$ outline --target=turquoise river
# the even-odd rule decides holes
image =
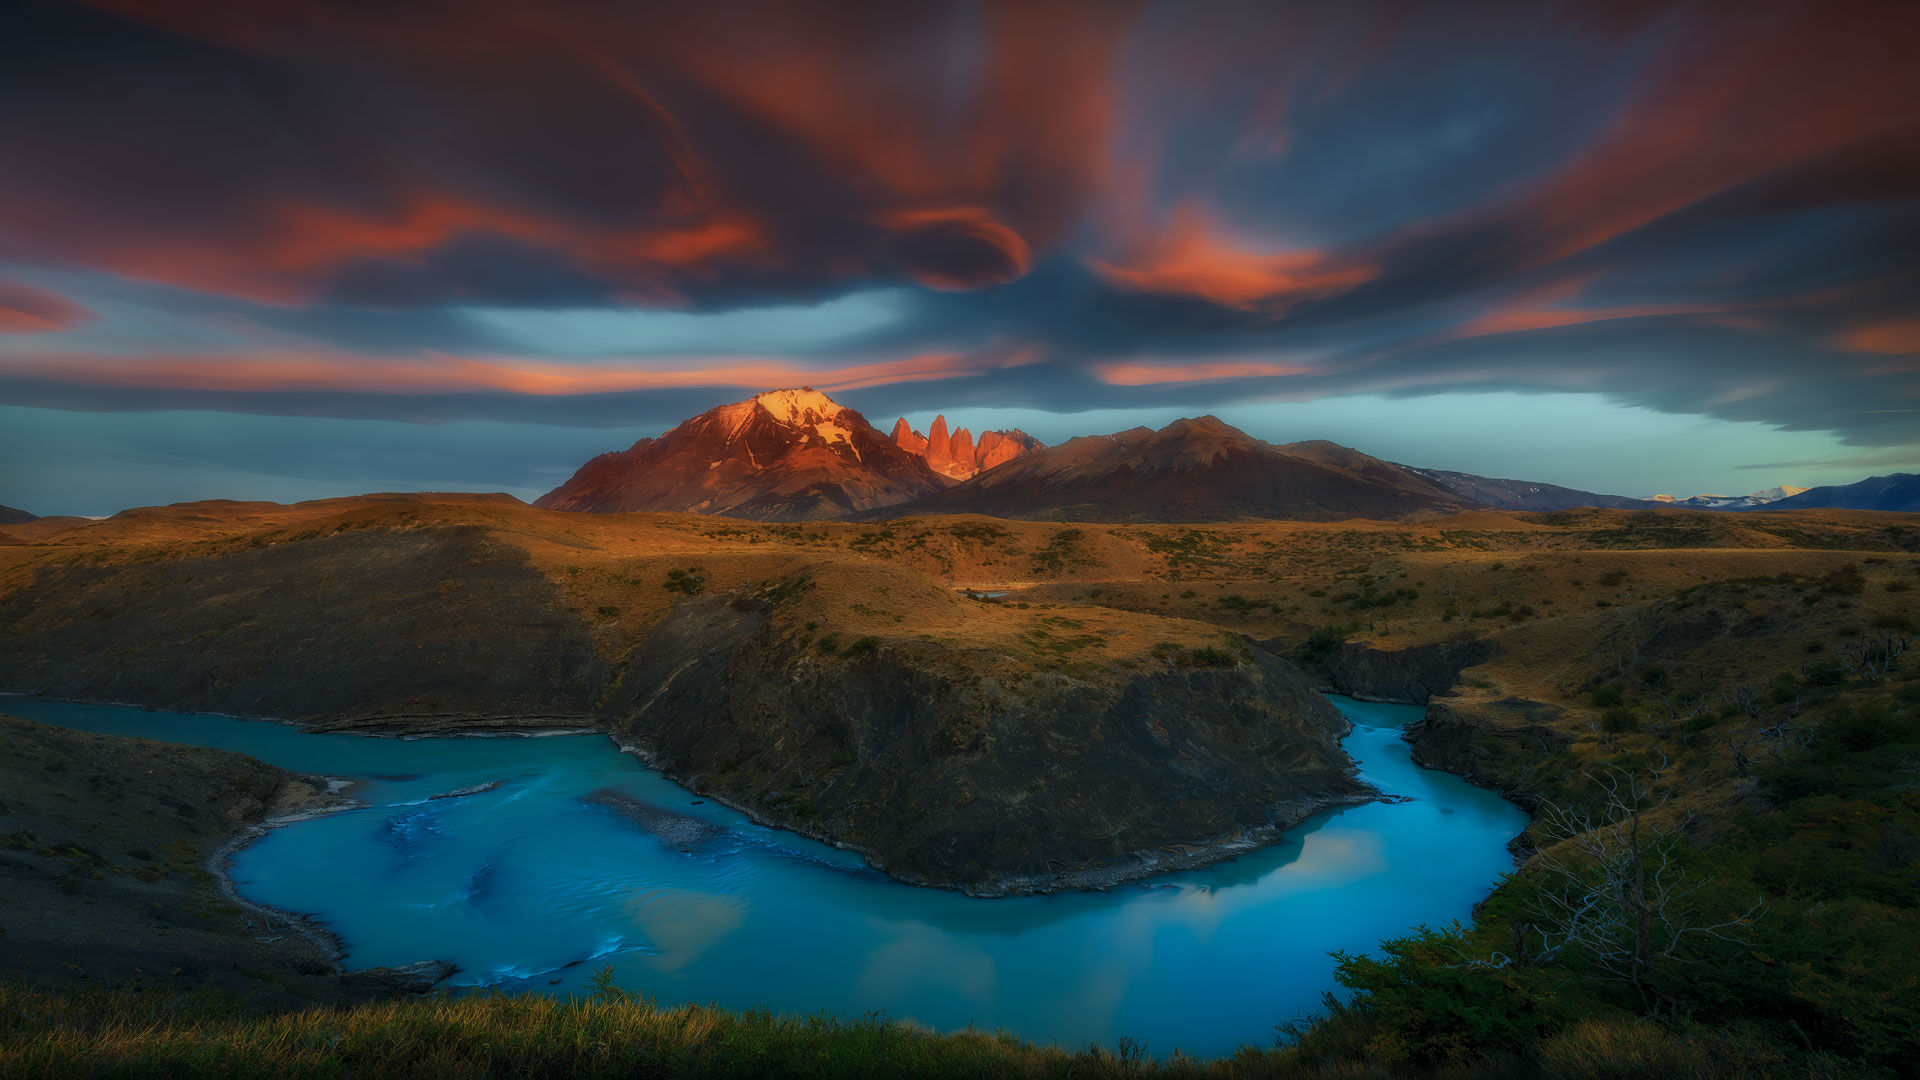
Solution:
[[[610,965],[619,984],[667,1003],[700,1002],[789,1013],[882,1014],[947,1031],[971,1026],[1074,1047],[1132,1037],[1158,1057],[1176,1049],[1206,1057],[1273,1040],[1275,1022],[1313,1010],[1334,983],[1330,950],[1365,951],[1416,926],[1463,919],[1513,864],[1506,845],[1528,822],[1525,814],[1495,794],[1414,764],[1400,736],[1419,708],[1331,699],[1355,725],[1344,744],[1368,782],[1403,801],[1377,802],[1315,815],[1271,847],[1202,869],[1165,874],[1105,891],[987,900],[896,883],[866,868],[857,856],[761,825],[676,785],[598,735],[397,739],[309,733],[271,722],[9,698],[5,710],[46,724],[234,750],[292,770],[352,779],[363,807],[275,828],[234,857],[231,874],[243,897],[281,910],[305,913],[339,937],[351,968],[440,959],[460,965],[452,984],[566,994],[582,992],[593,971]]]

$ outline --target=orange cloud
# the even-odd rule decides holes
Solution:
[[[909,253],[907,273],[931,288],[953,291],[1012,280],[1025,275],[1032,263],[1032,250],[1020,235],[996,221],[984,207],[958,206],[941,208],[894,210],[881,213],[875,219],[887,228],[913,240],[937,246],[958,241],[968,242],[993,255],[975,261],[972,273],[961,273],[952,260],[930,259],[917,266]],[[1003,263],[999,268],[992,266],[996,258]]]
[[[395,84],[468,127],[491,107],[507,108],[494,136],[459,128],[427,138],[369,116],[351,129],[348,164],[319,174],[340,192],[287,194],[284,175],[181,177],[172,186],[196,191],[193,230],[153,212],[115,229],[84,224],[97,210],[55,192],[21,216],[49,223],[28,238],[47,254],[144,279],[278,303],[303,303],[326,291],[333,273],[354,260],[416,261],[466,235],[502,236],[555,254],[637,297],[671,304],[736,271],[767,292],[814,291],[851,278],[894,275],[946,290],[1014,280],[1073,227],[1099,186],[1112,126],[1111,64],[1136,2],[989,0],[972,13],[967,36],[940,12],[902,7],[886,13],[832,5],[686,5],[652,16],[601,3],[426,3],[373,11],[301,0],[91,0],[119,15],[283,64],[323,68],[354,60],[339,76],[349,88]],[[517,113],[550,112],[557,130],[596,125],[617,149],[551,139]],[[621,181],[631,194],[582,208],[567,185],[591,172],[596,191]],[[515,146],[544,166],[524,169],[499,153]],[[945,55],[951,64],[902,59],[901,48]],[[231,184],[233,199],[208,189]]]
[[[1096,364],[1093,369],[1098,379],[1109,385],[1130,387],[1174,383],[1199,382],[1311,374],[1315,369],[1301,365],[1267,361],[1230,360],[1191,362],[1115,361]]]
[[[64,330],[92,317],[91,310],[49,291],[23,283],[0,280],[0,333],[37,333]]]
[[[1199,209],[1189,204],[1176,211],[1165,228],[1140,239],[1129,255],[1116,261],[1090,260],[1090,266],[1108,281],[1129,291],[1190,296],[1245,310],[1262,310],[1280,316],[1301,304],[1339,294],[1376,276],[1375,268],[1337,260],[1316,249],[1267,254],[1253,253],[1220,240]]]
[[[1718,300],[1691,300],[1581,308],[1566,306],[1601,275],[1595,272],[1558,280],[1512,297],[1442,335],[1445,341],[1629,319],[1676,316],[1710,316],[1715,324],[1753,331],[1768,329],[1771,324],[1749,313],[1771,309],[1817,304],[1846,296],[1850,291],[1847,286],[1810,293]]]
[[[580,267],[628,284],[636,294],[664,302],[678,299],[672,288],[658,285],[664,270],[697,276],[723,261],[750,261],[765,254],[766,236],[756,223],[737,214],[715,214],[682,223],[610,229],[548,215],[488,205],[454,196],[420,193],[391,213],[356,211],[310,202],[281,202],[268,207],[254,230],[216,245],[143,244],[136,241],[97,253],[95,263],[125,276],[278,304],[299,304],[313,299],[325,284],[325,274],[360,258],[415,259],[463,236],[488,235],[513,239],[565,254]]]
[[[828,392],[890,384],[962,377],[1022,364],[1033,358],[1022,351],[986,354],[930,353],[905,359],[816,368],[770,359],[683,360],[675,364],[569,364],[528,358],[468,357],[431,352],[397,357],[373,357],[322,352],[284,352],[218,356],[157,355],[140,357],[58,353],[9,358],[0,370],[13,375],[69,383],[136,388],[242,392],[452,393],[507,393],[540,396],[580,395],[711,386],[764,387],[807,384]]]
[[[1785,168],[1912,125],[1912,102],[1920,97],[1920,66],[1912,63],[1911,36],[1891,26],[1875,38],[1863,38],[1855,21],[1817,3],[1770,8],[1737,18],[1719,17],[1709,9],[1681,17],[1674,46],[1656,65],[1650,78],[1599,139],[1520,201],[1511,215],[1534,253],[1525,265],[1540,265],[1593,248],[1679,210]]]
[[[1842,346],[1855,351],[1883,354],[1920,353],[1920,317],[1872,322],[1852,329],[1842,335],[1839,342]]]

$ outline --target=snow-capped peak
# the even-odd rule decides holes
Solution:
[[[809,413],[819,420],[830,420],[842,412],[843,408],[823,394],[808,387],[801,387],[768,392],[756,396],[753,400],[775,418],[787,423],[804,422]]]

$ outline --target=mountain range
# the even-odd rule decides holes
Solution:
[[[1786,498],[1798,495],[1811,489],[1787,485],[1783,485],[1742,496],[1733,496],[1710,494],[1701,494],[1682,499],[1667,494],[1657,494],[1649,497],[1646,501],[1663,505],[1697,509],[1743,510],[1766,506]]]
[[[1872,477],[1847,485],[1826,486],[1806,489],[1769,503],[1763,508],[1769,510],[1791,510],[1824,507],[1831,508],[1886,511],[1920,511],[1920,474],[1896,473]]]
[[[1596,493],[1531,481],[1492,478],[1457,472],[1406,467],[1410,471],[1430,479],[1471,502],[1499,509],[1523,511],[1548,511],[1592,507],[1618,509],[1651,509],[1655,504],[1645,500]]]
[[[950,430],[942,414],[924,436],[901,417],[888,435],[818,391],[805,387],[773,391],[704,412],[659,436],[593,459],[535,505],[556,509],[600,512],[679,511],[778,521],[965,513],[1039,520],[1105,521],[1392,518],[1486,507],[1515,511],[1548,511],[1589,507],[1640,510],[1668,507],[1721,510],[1821,507],[1920,510],[1920,478],[1897,473],[1842,487],[1780,487],[1750,495],[1630,498],[1540,483],[1402,465],[1327,441],[1269,444],[1210,416],[1178,420],[1158,430],[1140,427],[1106,435],[1076,437],[1052,448],[1020,430],[986,431],[977,440],[964,426]]]
[[[540,507],[593,512],[682,511],[775,521],[819,520],[903,502],[944,489],[951,480],[935,472],[924,457],[898,446],[860,415],[808,387],[773,391],[704,412],[658,437],[639,440],[626,450],[601,455],[584,464],[567,482],[535,501]]]
[[[1282,447],[1262,442],[1212,416],[1178,420],[1158,430],[1141,427],[1102,436],[1083,436],[1024,456],[977,475],[968,483],[863,517],[940,513],[978,513],[1017,519],[1096,521],[1192,521],[1274,518],[1329,520],[1357,517],[1398,517],[1412,512],[1461,510],[1472,505],[1447,489],[1399,467],[1331,443],[1303,443]]]

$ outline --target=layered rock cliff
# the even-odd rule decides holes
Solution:
[[[874,864],[905,880],[994,895],[1109,882],[1205,861],[1263,843],[1317,810],[1370,797],[1338,742],[1348,725],[1289,664],[1256,649],[1219,667],[1170,664],[1082,679],[1053,671],[1012,671],[999,655],[922,641],[897,642],[826,656],[804,646],[767,596],[742,592],[684,602],[653,634],[606,709],[614,733],[676,779],[747,810],[765,821],[864,852]]]

